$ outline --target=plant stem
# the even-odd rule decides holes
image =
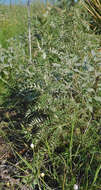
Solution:
[[[31,63],[32,59],[32,53],[31,40],[31,21],[30,16],[31,18],[30,13],[30,0],[28,0],[27,7],[28,5],[28,32],[29,46],[29,60]]]

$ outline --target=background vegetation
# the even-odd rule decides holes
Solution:
[[[2,137],[4,142],[6,153],[1,150],[0,157],[0,163],[1,189],[42,190],[72,190],[77,188],[81,190],[101,190],[100,180],[101,176],[101,141],[100,137],[101,133],[101,48],[101,36],[99,26],[95,24],[95,21],[81,2],[68,6],[62,0],[61,5],[53,6],[49,4],[45,6],[39,3],[31,5],[31,33],[32,55],[32,62],[29,61],[28,42],[27,15],[27,9],[23,6],[17,6],[10,8],[7,6],[1,6],[0,9],[5,21],[0,21],[0,74],[0,137]]]

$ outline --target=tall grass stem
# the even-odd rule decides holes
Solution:
[[[32,1],[28,0],[27,6],[28,10],[28,34],[29,48],[29,60],[31,63],[32,59],[32,53],[31,40],[31,7],[30,6],[31,2]]]

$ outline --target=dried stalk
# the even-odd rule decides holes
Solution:
[[[31,1],[29,0],[28,1],[27,5],[28,11],[28,36],[29,50],[29,60],[31,63],[32,59],[32,53],[31,40],[31,18],[30,14],[31,16],[30,11],[31,13],[30,9],[30,5]]]

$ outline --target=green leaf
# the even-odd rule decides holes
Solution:
[[[92,114],[93,110],[93,106],[89,104],[87,104],[88,111],[89,110]]]
[[[94,99],[99,102],[101,102],[101,97],[99,96],[95,96]]]
[[[92,185],[93,186],[96,181],[98,177],[98,175],[101,169],[101,165],[97,168],[94,178]]]

